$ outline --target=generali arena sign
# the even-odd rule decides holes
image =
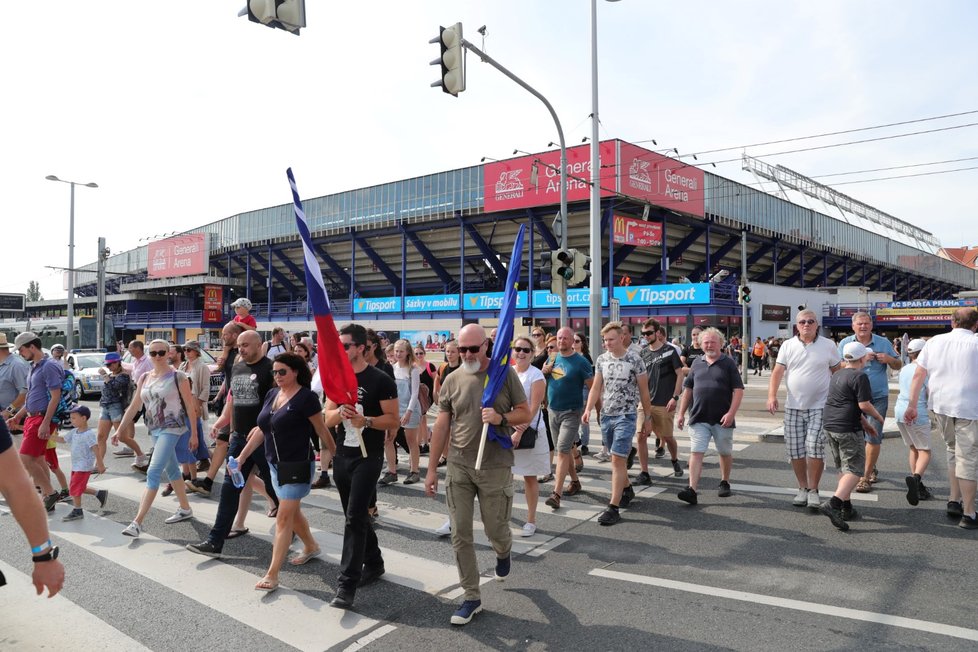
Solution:
[[[618,140],[600,142],[601,171],[599,176],[600,196],[606,197],[618,194],[627,195],[667,209],[704,217],[704,171],[649,150]],[[491,212],[554,204],[560,202],[560,151],[556,150],[485,164],[484,169],[484,211]],[[569,202],[588,200],[590,196],[591,167],[589,146],[585,145],[567,149],[567,196]]]
[[[208,233],[198,233],[172,237],[150,243],[147,248],[147,272],[149,277],[155,278],[202,274],[206,274],[209,266],[209,250]]]

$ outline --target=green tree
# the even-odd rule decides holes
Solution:
[[[41,294],[38,282],[31,280],[29,284],[26,294],[26,301],[29,302],[39,301],[43,300],[43,296]]]

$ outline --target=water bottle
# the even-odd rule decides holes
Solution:
[[[240,467],[237,459],[229,456],[226,464],[229,475],[234,486],[239,489],[244,487],[245,480],[240,470]]]

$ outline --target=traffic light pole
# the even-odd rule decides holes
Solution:
[[[567,189],[566,181],[567,167],[567,157],[565,140],[561,124],[550,102],[541,94],[478,48],[463,38],[461,42],[462,47],[476,54],[484,62],[489,64],[518,84],[542,102],[550,113],[556,125],[561,154],[560,159],[560,248],[565,251],[568,247]],[[567,285],[563,282],[560,294],[560,327],[569,326],[567,298]],[[531,255],[530,260],[534,260]]]
[[[748,309],[747,302],[741,302],[742,314],[742,334],[741,338],[742,342],[741,347],[742,351],[741,355],[742,359],[742,375],[743,383],[746,385],[748,381],[748,347],[752,346],[752,341],[749,337],[748,324]],[[747,285],[747,239],[746,231],[742,231],[741,250],[741,269],[740,286],[743,287]]]

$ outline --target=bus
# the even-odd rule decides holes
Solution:
[[[7,320],[0,320],[0,331],[7,335],[8,342],[12,342],[20,332],[31,331],[39,336],[43,347],[49,348],[55,344],[66,345],[67,317],[56,317],[54,318],[42,318]],[[98,343],[96,317],[89,315],[75,317],[73,325],[74,337],[74,347],[81,349],[103,349],[114,352],[116,345],[116,336],[113,320],[109,315],[104,318],[103,335],[103,343]]]

